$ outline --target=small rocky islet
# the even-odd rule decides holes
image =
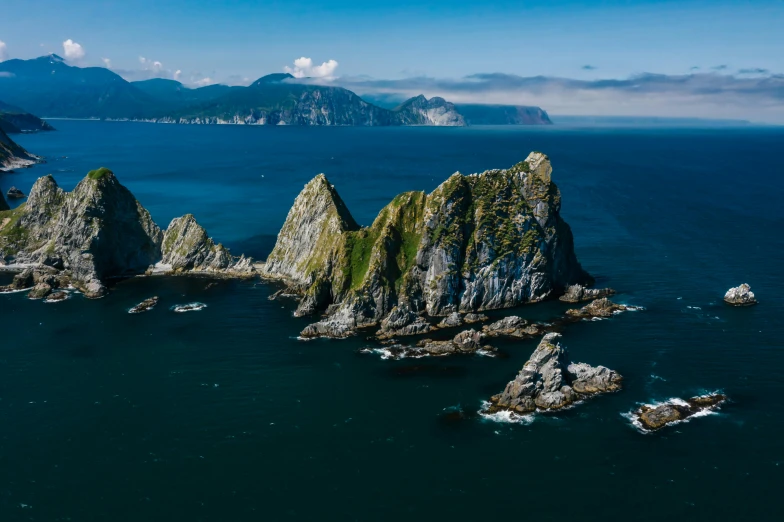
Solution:
[[[635,423],[642,431],[649,432],[656,431],[669,425],[681,422],[696,415],[708,413],[714,411],[727,401],[727,396],[719,392],[705,395],[693,397],[687,400],[677,399],[672,399],[664,403],[653,405],[643,405],[632,414]]]
[[[620,390],[622,377],[611,369],[570,362],[555,330],[575,321],[607,318],[639,307],[615,303],[607,298],[616,292],[609,288],[590,289],[593,280],[576,259],[571,229],[560,215],[561,195],[551,178],[552,168],[548,157],[536,151],[514,167],[467,175],[456,173],[430,193],[408,191],[391,200],[369,227],[360,227],[324,174],[316,176],[296,198],[266,263],[258,264],[246,256],[234,256],[223,246],[214,242],[190,214],[173,220],[164,232],[153,222],[149,214],[108,168],[91,171],[70,193],[60,189],[51,174],[36,181],[25,203],[12,210],[0,210],[0,254],[3,265],[22,269],[2,291],[29,289],[30,299],[66,300],[65,288],[75,288],[91,299],[106,295],[106,279],[142,275],[199,275],[214,278],[261,278],[286,285],[270,298],[286,296],[298,300],[295,316],[322,315],[300,333],[300,338],[343,338],[372,327],[387,356],[395,358],[495,352],[487,341],[495,337],[522,339],[544,336],[520,374],[499,394],[491,398],[484,414],[507,411],[519,414],[565,408],[589,396]],[[531,322],[515,315],[491,322],[483,312],[511,308],[557,297],[565,303],[588,303],[548,322]],[[422,338],[410,347],[395,342],[396,337],[417,336],[484,322],[443,339]],[[725,301],[738,306],[757,303],[747,284],[726,292]],[[149,311],[159,302],[155,296],[131,308],[130,313]],[[197,302],[171,307],[174,312],[200,311],[207,305]],[[639,417],[656,418],[660,413],[646,410]],[[682,418],[695,414],[675,409]]]

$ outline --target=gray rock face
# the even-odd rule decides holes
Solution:
[[[576,303],[610,296],[616,293],[613,289],[609,288],[599,289],[589,289],[579,284],[568,286],[564,295],[559,298],[562,302]]]
[[[537,323],[532,323],[517,316],[509,316],[483,327],[483,331],[486,335],[495,337],[504,336],[518,338],[528,338],[540,335],[545,332],[545,325]]]
[[[208,236],[204,228],[199,225],[191,213],[172,221],[163,236],[162,247],[162,264],[170,266],[175,273],[180,273],[186,271],[190,273],[207,272],[214,273],[230,273],[234,275],[243,275],[252,276],[255,272],[251,260],[244,257],[236,258],[221,244],[215,245],[214,241]]]
[[[428,100],[425,96],[420,95],[406,101],[398,107],[394,109],[400,124],[407,125],[459,126],[465,126],[466,123],[462,115],[458,112],[453,104],[439,97],[434,97]]]
[[[17,144],[0,128],[0,172],[13,170],[19,168],[25,168],[44,161],[40,157],[33,155]]]
[[[542,340],[528,361],[515,379],[509,382],[503,392],[492,397],[488,413],[506,410],[521,414],[541,410],[552,410],[566,407],[587,396],[620,390],[622,377],[617,373],[602,366],[592,367],[583,363],[567,364],[567,351],[558,342],[561,334],[549,333]]]
[[[606,318],[625,311],[636,310],[639,308],[626,305],[617,304],[606,298],[601,298],[593,301],[587,305],[579,309],[571,309],[566,312],[567,316],[575,319]]]
[[[386,356],[397,359],[412,357],[416,358],[428,356],[440,357],[461,354],[473,354],[480,350],[486,353],[494,352],[495,348],[485,345],[485,336],[479,332],[472,329],[458,333],[452,340],[441,340],[423,339],[414,346],[408,346],[400,344],[395,344],[380,350],[374,350],[383,352]]]
[[[10,285],[0,287],[0,292],[15,291],[31,288],[38,286],[47,286],[51,289],[66,288],[70,283],[70,277],[53,268],[44,266],[26,269],[15,275]]]
[[[461,315],[457,312],[453,312],[453,313],[449,315],[441,321],[438,325],[438,327],[443,328],[455,327],[463,325],[463,319]]]
[[[726,395],[715,393],[707,395],[694,397],[685,401],[677,399],[657,405],[644,405],[634,413],[640,427],[646,431],[654,431],[669,425],[686,419],[698,413],[718,409],[727,399]]]
[[[748,306],[757,304],[756,298],[749,285],[744,283],[737,287],[731,288],[727,291],[724,297],[725,302],[734,306]]]
[[[382,210],[370,227],[358,228],[334,189],[322,174],[314,178],[297,197],[262,273],[264,277],[284,279],[297,286],[302,296],[297,315],[307,315],[334,304],[353,311],[356,326],[379,324],[399,304],[405,303],[412,311],[434,317],[510,307],[543,300],[573,284],[590,279],[576,260],[570,228],[560,217],[560,192],[552,182],[549,158],[540,153],[531,153],[526,160],[508,170],[497,170],[466,176],[456,173],[429,195],[419,192],[402,193]]]
[[[68,270],[75,286],[81,286],[86,295],[102,294],[96,287],[105,278],[143,273],[146,268],[160,258],[161,232],[148,213],[110,171],[103,169],[91,173],[69,193],[62,191],[50,175],[36,181],[25,205],[17,210],[16,222],[3,227],[0,232],[6,239],[0,246],[5,258],[20,263],[38,263]]]

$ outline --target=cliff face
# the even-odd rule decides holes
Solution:
[[[12,170],[16,168],[25,168],[42,161],[40,157],[31,154],[17,144],[0,128],[0,171],[5,171]]]
[[[421,95],[408,100],[394,109],[399,124],[404,125],[458,126],[465,126],[466,122],[461,114],[456,110],[455,105],[439,97],[434,97],[428,100],[425,96]]]
[[[552,124],[548,114],[541,107],[531,106],[497,105],[460,104],[455,107],[464,117],[468,125],[548,125]]]
[[[163,235],[162,246],[162,258],[161,263],[169,267],[176,272],[188,271],[193,272],[252,272],[252,262],[243,256],[236,258],[221,244],[216,245],[212,239],[208,236],[204,228],[199,225],[191,213],[173,220]]]
[[[304,295],[297,313],[306,314],[330,306],[331,320],[358,326],[376,324],[399,305],[434,316],[503,308],[538,301],[562,291],[567,285],[589,279],[576,260],[570,228],[560,217],[560,193],[550,177],[552,170],[547,156],[533,152],[526,160],[509,169],[470,175],[454,174],[431,193],[411,192],[399,195],[383,209],[370,227],[357,228],[341,200],[322,174],[308,184],[294,203],[262,275],[287,279]]]

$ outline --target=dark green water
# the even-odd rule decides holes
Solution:
[[[431,189],[451,173],[510,166],[535,149],[550,154],[581,263],[603,284],[619,289],[618,301],[646,307],[645,311],[567,327],[562,341],[576,360],[608,366],[625,375],[625,389],[555,415],[537,415],[530,425],[482,421],[444,422],[443,409],[459,405],[472,412],[516,374],[537,342],[497,342],[505,358],[470,357],[390,361],[356,353],[365,340],[299,342],[294,336],[308,321],[291,317],[294,304],[266,299],[276,288],[262,283],[224,282],[208,289],[206,280],[141,279],[118,282],[109,297],[95,302],[76,297],[58,305],[30,301],[22,294],[0,295],[0,521],[466,520],[507,517],[544,520],[766,520],[776,518],[783,478],[784,302],[783,255],[784,131],[777,129],[597,129],[432,128],[356,129],[207,127],[59,121],[57,133],[19,137],[22,144],[50,161],[29,171],[0,175],[0,187],[29,189],[36,177],[50,172],[68,190],[91,168],[110,166],[163,227],[173,217],[192,211],[215,238],[236,249],[264,257],[301,186],[318,172],[326,172],[359,222],[366,224],[400,190]],[[722,389],[733,401],[719,412],[648,436],[636,431],[623,414],[645,403]],[[762,304],[739,310],[722,305],[723,292],[748,281]],[[556,302],[516,309],[522,316],[551,317],[566,308]],[[150,313],[129,316],[126,309],[152,294],[162,299]],[[176,315],[170,306],[197,300],[208,305],[203,311]]]

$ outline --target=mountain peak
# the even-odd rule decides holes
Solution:
[[[252,85],[258,85],[276,83],[280,83],[286,80],[295,78],[294,76],[288,73],[272,73],[264,76],[255,81]]]

